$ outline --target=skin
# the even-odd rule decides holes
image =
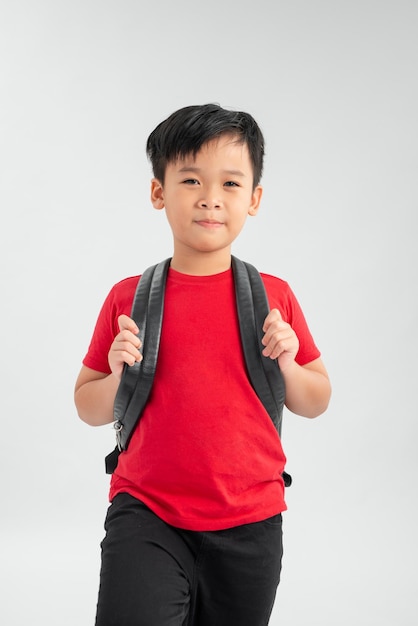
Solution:
[[[259,209],[262,193],[261,185],[253,186],[253,171],[246,144],[238,143],[234,137],[225,135],[204,145],[195,158],[189,157],[168,164],[163,182],[154,178],[151,182],[151,200],[155,209],[165,211],[173,236],[172,268],[182,273],[194,275],[210,275],[229,270],[231,262],[231,245],[240,233],[248,216],[256,216]],[[268,358],[277,359],[286,383],[286,405],[289,410],[304,417],[313,418],[324,412],[328,406],[331,390],[329,379],[323,361],[319,358],[303,366],[294,362],[299,346],[298,338],[289,324],[283,320],[278,309],[272,309],[264,321],[263,355]],[[87,423],[95,426],[111,423],[113,419],[113,406],[124,363],[131,365],[142,359],[140,342],[137,336],[138,329],[134,321],[126,315],[121,315],[118,320],[120,332],[116,336],[107,355],[112,374],[106,374],[82,367],[75,386],[75,402],[80,418]]]

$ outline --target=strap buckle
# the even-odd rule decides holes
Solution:
[[[114,420],[113,427],[115,431],[116,441],[119,452],[123,452],[122,451],[121,432],[123,428],[123,424],[118,420]]]

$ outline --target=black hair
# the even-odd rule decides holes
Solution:
[[[167,164],[190,155],[195,156],[204,144],[225,134],[230,134],[236,137],[238,142],[247,145],[253,169],[253,188],[257,186],[262,176],[264,152],[264,138],[259,126],[250,114],[239,111],[227,110],[216,104],[186,106],[171,114],[168,118],[159,124],[149,136],[146,145],[146,152],[152,166],[154,176],[163,184]]]

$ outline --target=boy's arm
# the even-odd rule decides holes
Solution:
[[[78,414],[81,420],[92,426],[98,426],[110,423],[114,420],[113,411],[114,402],[119,382],[117,378],[112,374],[107,374],[82,366],[76,382],[75,388],[74,399]]]
[[[327,408],[329,403],[331,392],[330,382],[325,367],[320,358],[319,358],[303,366],[298,365],[294,360],[282,373],[285,382],[286,396],[285,403],[287,408],[294,413],[309,418],[314,418],[322,414]]]
[[[276,309],[272,309],[266,318],[263,328],[265,334],[262,341],[264,347],[263,356],[273,359],[277,359],[285,382],[286,392],[285,404],[290,411],[304,417],[313,418],[321,414],[327,409],[331,393],[330,383],[326,369],[321,359],[319,358],[303,366],[296,363],[295,358],[299,348],[299,341],[291,326],[282,319],[280,312]]]
[[[114,418],[113,413],[114,401],[122,374],[124,364],[132,365],[137,361],[141,360],[142,356],[139,350],[141,343],[137,335],[139,331],[134,321],[126,315],[121,315],[118,319],[120,331],[114,340],[109,351],[108,360],[111,371],[110,374],[100,372],[82,365],[75,387],[74,400],[80,419],[93,426],[97,426],[111,423]]]

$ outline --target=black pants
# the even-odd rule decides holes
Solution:
[[[264,521],[220,531],[201,532],[181,530],[166,524],[141,502],[127,494],[119,494],[109,508],[105,523],[106,535],[102,543],[102,562],[96,622],[96,626],[263,626],[268,624],[280,578],[282,551],[282,519],[280,514]]]

